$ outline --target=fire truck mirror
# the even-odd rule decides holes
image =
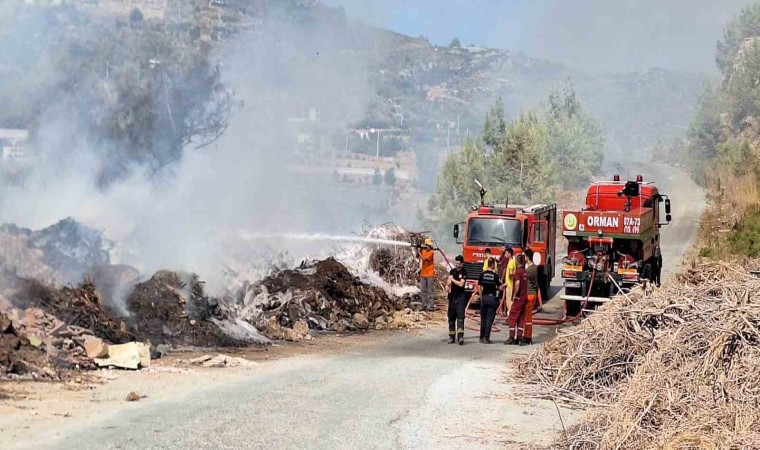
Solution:
[[[667,214],[666,216],[666,220],[667,222],[671,222],[672,221],[672,217],[671,214]]]
[[[665,199],[665,211],[668,216],[667,220],[670,221],[671,208],[671,204],[670,199]]]
[[[463,244],[464,224],[463,222],[454,225],[453,234],[457,244]]]

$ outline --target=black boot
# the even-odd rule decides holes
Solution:
[[[452,335],[450,336],[449,337],[448,343],[450,344],[454,344],[455,342],[455,337]]]
[[[521,342],[521,345],[532,345],[532,338],[523,338]]]
[[[458,333],[457,336],[457,340],[459,345],[464,345],[464,340],[463,333]]]
[[[508,345],[518,345],[519,341],[512,337],[511,337],[503,344]]]

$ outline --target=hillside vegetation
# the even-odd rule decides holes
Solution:
[[[475,179],[490,189],[489,200],[519,204],[548,203],[555,201],[556,189],[573,190],[587,185],[600,169],[604,158],[605,134],[599,122],[584,111],[572,87],[568,85],[561,91],[552,92],[542,107],[524,110],[517,119],[509,121],[505,118],[502,100],[498,100],[486,114],[482,135],[467,141],[460,151],[448,155],[443,164],[438,180],[437,193],[432,197],[429,207],[434,228],[442,233],[466,215],[468,208],[480,201]]]
[[[706,246],[701,253],[708,256],[724,256],[735,255],[760,256],[760,197],[758,190],[760,179],[760,1],[745,8],[726,28],[723,39],[717,45],[716,62],[722,76],[720,83],[707,85],[700,96],[697,110],[690,124],[687,139],[661,156],[686,167],[695,179],[706,187],[711,198],[711,208],[703,225],[702,233]]]
[[[222,134],[236,106],[233,86],[224,86],[225,65],[218,65],[225,43],[261,42],[261,34],[280,33],[297,47],[302,57],[341,58],[362,62],[370,95],[362,112],[337,128],[320,130],[320,141],[337,150],[348,144],[354,152],[375,153],[377,144],[344,129],[388,129],[379,145],[381,155],[391,155],[401,150],[417,151],[423,181],[433,188],[442,148],[455,148],[480,130],[485,112],[500,97],[505,119],[521,121],[524,109],[539,107],[552,90],[561,88],[569,78],[586,109],[600,119],[606,130],[608,147],[622,152],[662,144],[683,132],[695,104],[693,95],[702,83],[702,77],[654,69],[638,74],[589,75],[553,62],[534,59],[518,52],[462,45],[455,39],[450,46],[435,46],[423,37],[409,37],[350,20],[343,11],[311,0],[237,0],[215,5],[205,0],[150,2],[140,12],[138,0],[123,4],[121,11],[114,2],[67,2],[63,5],[27,4],[19,0],[4,5],[0,44],[0,103],[8,106],[0,112],[0,127],[39,129],[39,123],[67,117],[53,138],[59,142],[93,146],[109,156],[103,171],[104,182],[136,164],[155,171],[181,158],[183,149],[204,146]],[[310,106],[304,104],[301,111],[293,111],[292,117],[303,116]],[[329,30],[310,36],[310,29]]]

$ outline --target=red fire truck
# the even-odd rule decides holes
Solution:
[[[480,194],[481,200],[480,204],[471,208],[465,222],[454,225],[454,236],[458,244],[462,244],[462,253],[467,274],[466,290],[471,292],[483,270],[486,249],[490,249],[493,257],[498,259],[504,250],[505,244],[511,246],[517,255],[527,248],[534,250],[533,262],[538,266],[542,294],[545,299],[549,298],[549,287],[555,273],[555,254],[557,209],[555,204],[529,206],[488,203],[484,201],[486,190],[481,186]]]
[[[564,211],[562,216],[563,234],[568,242],[568,254],[563,259],[561,275],[564,280],[565,294],[561,296],[565,303],[567,316],[573,317],[581,313],[584,305],[590,310],[622,291],[645,279],[658,283],[662,260],[660,249],[660,227],[671,222],[671,204],[667,196],[660,193],[653,182],[645,182],[640,174],[635,181],[621,182],[619,176],[615,175],[612,181],[602,181],[591,184],[587,191],[585,207],[577,211]],[[665,221],[661,220],[661,205],[664,205]]]

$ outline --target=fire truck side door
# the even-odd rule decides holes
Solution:
[[[533,221],[530,226],[528,243],[530,248],[534,251],[536,255],[539,255],[540,260],[537,265],[544,265],[546,262],[546,255],[548,239],[548,221],[544,220]],[[534,262],[537,260],[534,254]]]

